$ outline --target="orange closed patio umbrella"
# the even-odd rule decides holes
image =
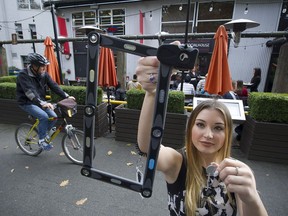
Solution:
[[[111,122],[112,108],[110,101],[110,91],[109,87],[116,87],[118,83],[117,80],[114,57],[112,50],[108,48],[102,47],[101,46],[99,58],[98,75],[98,85],[103,87],[107,87],[108,108],[109,118],[109,122],[110,132],[112,132]]]
[[[51,38],[47,36],[44,42],[45,48],[44,52],[44,56],[49,60],[50,64],[48,65],[47,66],[47,71],[51,77],[56,83],[61,84],[60,74],[59,69],[58,62],[55,55],[54,50],[54,45]]]
[[[102,47],[101,46],[99,58],[98,79],[98,85],[104,87],[109,87],[114,86],[114,88],[117,84],[117,78],[115,66],[114,56],[112,50],[108,48]]]
[[[222,24],[218,29],[214,37],[215,43],[211,59],[205,84],[205,91],[209,93],[210,94],[214,94],[223,95],[227,92],[232,90],[232,83],[230,71],[229,69],[227,53],[228,49],[228,36],[225,28]]]

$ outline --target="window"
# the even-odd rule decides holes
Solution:
[[[180,4],[176,5],[164,5],[162,8],[162,31],[170,33],[170,34],[175,33],[185,33],[186,29],[187,10],[188,8],[187,4]],[[193,19],[194,13],[194,4],[191,4],[190,12],[189,17],[189,21],[188,32],[192,32]]]
[[[77,31],[76,30],[80,27],[87,25],[98,27],[105,30],[109,33],[110,33],[114,35],[124,35],[125,33],[125,10],[123,9],[111,9],[107,10],[99,10],[98,12],[98,16],[97,18],[97,13],[94,11],[89,11],[72,13],[72,27],[74,31],[75,37],[81,37],[85,36],[85,34]]]
[[[29,24],[29,28],[31,35],[31,39],[37,39],[37,35],[36,28],[35,24]]]
[[[41,0],[17,0],[18,5],[18,9],[22,10],[21,9],[33,10],[37,10],[41,9]]]
[[[223,24],[232,20],[234,5],[234,1],[228,1],[226,2],[215,2],[203,3],[199,3],[199,10],[197,22],[197,32],[199,33],[212,32],[216,32],[219,26]]]
[[[109,33],[115,35],[125,35],[125,10],[123,9],[111,9],[107,10],[99,10],[99,26],[100,28],[105,30]]]
[[[21,56],[22,64],[23,62],[23,67],[26,68],[29,64],[28,56],[24,55],[26,56]]]
[[[81,37],[85,36],[85,34],[80,32],[76,31],[79,27],[86,26],[84,25],[94,26],[98,27],[97,22],[96,12],[94,11],[84,11],[86,12],[82,12],[72,13],[72,27],[74,31],[75,37]]]
[[[190,8],[189,25],[188,32],[191,33],[193,28],[194,32],[202,33],[209,32],[216,32],[219,26],[223,24],[232,20],[234,5],[234,1],[219,2],[215,2],[211,1],[206,3],[200,3],[196,5],[192,3]],[[185,33],[186,27],[187,4],[178,4],[174,5],[164,5],[162,8],[162,31],[170,33]],[[198,17],[194,15],[196,10],[197,12]]]
[[[16,23],[15,25],[16,31],[18,38],[19,39],[23,39],[23,35],[22,24],[20,24]]]

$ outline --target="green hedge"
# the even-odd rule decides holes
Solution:
[[[126,92],[127,108],[132,109],[134,109],[141,110],[143,102],[145,95],[145,90],[131,89]]]
[[[184,113],[184,109],[185,101],[184,103],[185,98],[185,94],[181,91],[169,91],[168,103],[167,108],[167,112],[176,113]]]
[[[167,108],[167,112],[176,113],[184,113],[184,104],[185,96],[183,92],[181,91],[169,91]],[[127,101],[127,108],[132,109],[136,109],[140,110],[142,107],[143,102],[145,95],[145,91],[143,90],[133,89],[126,91]]]
[[[258,121],[268,122],[283,123],[288,123],[288,94],[278,93],[269,93],[257,92],[253,92],[249,94],[248,100],[248,104],[250,109],[249,111],[249,115],[254,119]]]
[[[86,91],[86,87],[82,86],[67,86],[61,85],[61,88],[70,95],[75,97],[77,101],[77,104],[81,105],[85,105]],[[0,98],[7,99],[16,99],[16,83],[11,83],[5,82],[7,83],[0,83]],[[102,88],[99,87],[98,90],[97,104],[100,104],[103,100],[103,92]],[[56,102],[60,100],[60,97],[53,93],[51,94],[52,102]]]
[[[16,99],[16,83],[6,82],[1,83],[0,81],[0,98],[7,99]]]
[[[68,94],[75,97],[77,102],[77,104],[81,105],[85,105],[86,93],[86,87],[84,86],[67,86],[61,85],[61,88]],[[103,92],[102,88],[98,87],[97,98],[97,105],[101,103],[103,100]],[[52,101],[55,102],[59,101],[60,100],[59,96],[58,96],[52,92],[51,95]]]
[[[11,83],[16,83],[17,76],[3,76],[1,77],[0,78],[0,83],[8,82]]]

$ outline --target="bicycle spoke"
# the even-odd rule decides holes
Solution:
[[[83,148],[84,138],[84,134],[82,131],[78,130],[73,130],[71,135],[69,137],[66,133],[63,138],[62,143],[63,150],[68,159],[72,161],[73,163],[77,164],[82,165],[83,161]]]
[[[36,129],[31,130],[32,126],[33,125],[26,123],[22,123],[17,129],[15,133],[15,136],[17,144],[22,151],[27,154],[30,155],[34,156],[40,154],[42,150],[38,145],[38,134],[36,130]]]

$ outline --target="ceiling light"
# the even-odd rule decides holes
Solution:
[[[246,9],[245,7],[244,13],[245,15],[248,14],[248,4],[246,4]]]
[[[282,12],[284,15],[287,11],[287,7],[288,6],[284,5],[282,11]]]
[[[214,8],[213,3],[213,1],[212,1],[209,8],[209,12],[212,12],[213,10],[213,6]]]

